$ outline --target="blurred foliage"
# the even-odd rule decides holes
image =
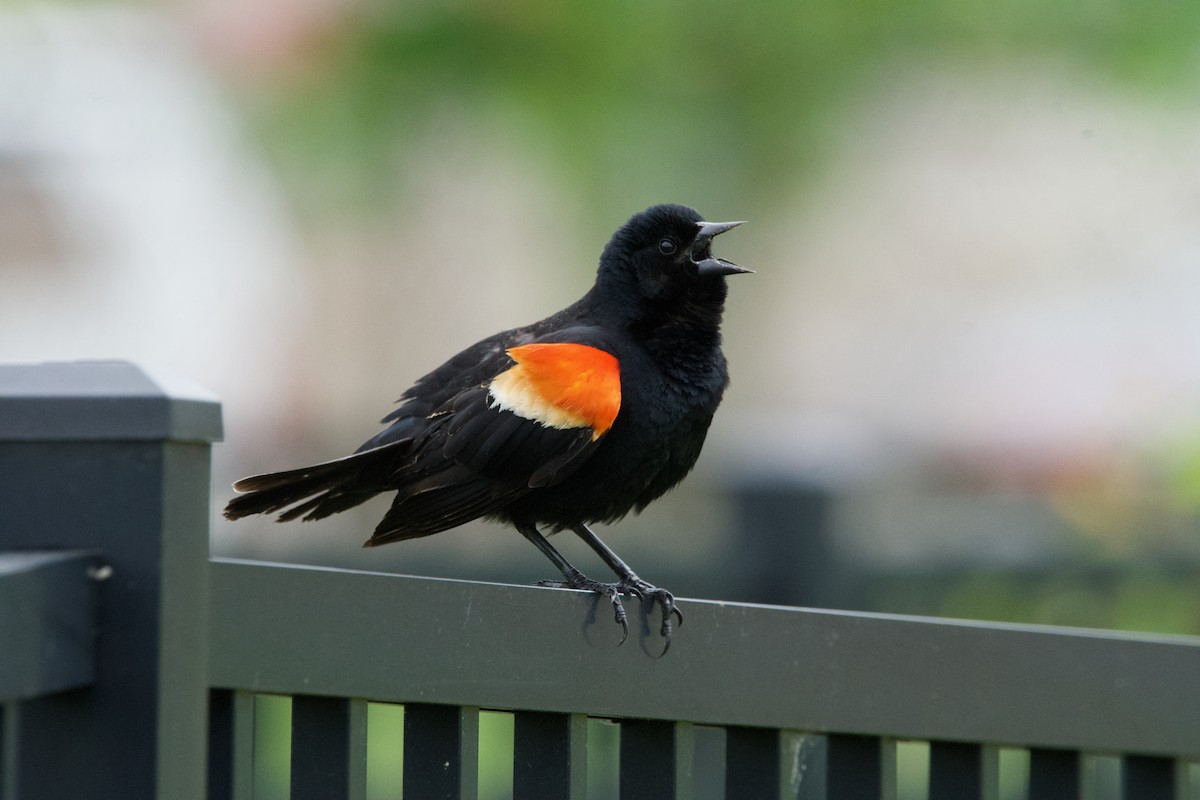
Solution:
[[[1064,65],[1095,77],[1148,90],[1184,91],[1195,87],[1200,5],[1186,0],[1140,3],[1129,0],[1094,0],[1080,4],[1054,4],[1021,0],[920,0],[910,3],[769,0],[749,6],[723,2],[638,2],[618,0],[573,4],[536,0],[510,2],[386,3],[376,0],[349,12],[309,54],[282,94],[272,85],[270,106],[260,118],[266,140],[295,167],[323,170],[345,200],[373,202],[403,181],[406,164],[448,134],[529,154],[566,182],[585,210],[617,217],[627,213],[633,199],[719,197],[766,203],[817,167],[843,129],[846,111],[859,93],[908,68],[974,69],[1018,63]]]
[[[871,583],[866,607],[900,613],[1008,622],[1042,624],[1176,634],[1200,635],[1200,574],[1194,562],[1175,564],[1139,564],[1107,568],[1080,565],[1028,572],[973,570],[936,575],[897,574],[880,577]]]
[[[255,695],[254,789],[253,796],[262,800],[283,800],[288,797],[290,786],[290,752],[291,700],[287,696]]]
[[[1200,514],[1200,431],[1177,432],[1171,441],[1165,445],[1162,461],[1166,466],[1167,500],[1171,506],[1194,516]]]
[[[474,145],[538,172],[530,186],[548,186],[597,220],[597,234],[638,206],[667,199],[723,206],[753,218],[815,178],[862,103],[921,72],[1062,72],[1130,92],[1191,102],[1200,81],[1200,4],[1190,0],[1089,0],[1077,5],[1020,0],[915,0],[911,3],[767,0],[752,6],[714,2],[603,0],[579,5],[537,0],[398,3],[368,0],[349,6],[286,73],[274,74],[260,92],[244,83],[247,103],[296,200],[311,213],[393,218],[396,198],[420,193],[412,178],[421,161]],[[915,592],[901,579],[880,589],[870,607],[894,611],[1034,622],[1200,633],[1192,576],[1151,569],[1101,579],[1068,570],[1044,579],[973,571]],[[1086,487],[1057,498],[1060,516],[1097,533],[1159,528],[1143,492]],[[1172,443],[1166,499],[1185,521],[1167,528],[1190,528],[1200,504],[1200,436]]]

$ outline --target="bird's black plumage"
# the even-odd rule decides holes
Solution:
[[[601,256],[595,284],[579,301],[544,320],[481,340],[417,381],[383,420],[386,427],[349,456],[313,466],[243,479],[234,485],[241,494],[226,505],[226,518],[280,512],[279,521],[320,519],[357,505],[380,492],[396,491],[392,505],[365,546],[371,546],[433,534],[484,516],[513,525],[557,565],[566,580],[544,584],[594,590],[609,596],[624,627],[621,592],[653,597],[663,609],[663,633],[669,643],[674,602],[670,594],[639,579],[586,525],[611,522],[644,507],[676,485],[693,468],[729,378],[719,336],[728,275],[749,271],[711,255],[711,238],[739,223],[706,223],[692,208],[661,204],[634,216],[614,234]],[[589,580],[563,559],[537,529],[576,531],[617,573],[621,581],[610,585]]]

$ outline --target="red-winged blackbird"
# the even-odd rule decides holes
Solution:
[[[640,579],[587,526],[616,521],[633,509],[640,510],[680,482],[693,467],[729,378],[719,332],[727,290],[725,276],[752,271],[711,255],[711,238],[742,223],[705,223],[696,211],[680,205],[658,205],[632,217],[612,238],[602,253],[594,286],[579,301],[542,321],[499,333],[468,348],[416,382],[382,421],[387,427],[345,458],[294,470],[246,478],[233,484],[243,494],[227,503],[226,518],[282,511],[279,521],[320,519],[360,504],[380,492],[397,491],[391,507],[364,547],[434,534],[482,517],[510,523],[557,566],[565,579],[540,585],[595,591],[610,599],[625,639],[628,629],[621,593],[652,599],[663,609],[661,632],[669,647],[673,613],[682,621],[671,594]],[[617,583],[597,583],[576,570],[538,530],[540,524],[551,533],[570,528],[618,575]]]

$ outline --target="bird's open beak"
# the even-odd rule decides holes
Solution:
[[[701,222],[697,223],[699,229],[691,249],[691,257],[696,266],[698,275],[703,276],[720,276],[755,272],[723,259],[717,258],[711,255],[711,241],[713,237],[744,224],[744,220],[735,222]]]

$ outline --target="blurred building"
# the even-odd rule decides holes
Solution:
[[[304,260],[284,201],[246,139],[236,116],[178,28],[152,12],[111,6],[54,6],[30,4],[0,8],[0,307],[0,361],[130,359],[152,368],[184,374],[222,394],[232,431],[272,424],[272,405],[290,368],[294,338],[308,299],[296,276]]]

